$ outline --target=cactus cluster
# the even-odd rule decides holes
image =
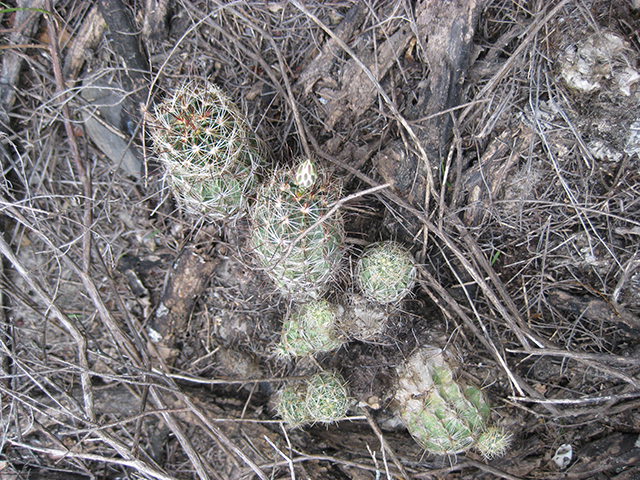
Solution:
[[[384,304],[397,302],[406,296],[413,289],[416,271],[413,257],[409,251],[395,241],[387,241],[373,244],[366,249],[358,262],[356,270],[356,280],[363,294],[370,300]]]
[[[325,300],[321,299],[302,304],[298,308],[283,325],[283,329],[280,342],[276,348],[276,352],[280,357],[305,356],[326,352],[339,348],[344,342],[336,330],[336,324],[344,311],[343,307],[332,304]]]
[[[389,304],[399,302],[413,287],[415,270],[411,253],[395,242],[380,242],[370,246],[358,262],[358,280],[367,296],[354,293],[343,298],[340,304],[332,304],[322,299],[306,301],[284,322],[281,339],[275,350],[278,356],[282,358],[311,355],[336,349],[345,343],[346,338],[369,341],[382,334],[386,327],[389,314]],[[308,162],[303,162],[296,172],[296,185],[313,186],[313,175],[309,175]],[[300,294],[293,298],[300,301]]]
[[[341,185],[333,180],[323,170],[317,171],[310,159],[300,160],[294,169],[284,168],[276,169],[270,179],[259,188],[251,213],[251,245],[253,253],[280,290],[299,301],[319,298],[334,277],[339,267],[344,253],[343,244],[345,236],[342,216],[338,212],[328,215],[332,206],[340,197]]]
[[[278,414],[288,426],[297,427],[317,423],[331,423],[345,416],[350,404],[348,393],[344,380],[337,373],[327,372],[321,372],[314,375],[304,384],[286,386],[278,392],[276,406]]]
[[[245,213],[248,198],[252,197],[258,181],[258,175],[262,162],[259,144],[249,125],[238,109],[222,90],[215,85],[187,82],[155,107],[155,116],[148,123],[153,143],[176,201],[186,213],[213,221],[235,219]]]
[[[402,300],[414,287],[416,270],[411,252],[392,240],[370,245],[357,262],[355,280],[361,292],[346,300],[344,307],[331,304],[321,298],[339,271],[344,253],[345,230],[342,215],[331,209],[341,197],[341,185],[308,159],[300,159],[293,168],[277,167],[263,184],[258,183],[263,163],[259,142],[239,110],[219,88],[213,85],[188,82],[157,106],[149,126],[153,143],[176,201],[185,212],[212,221],[233,221],[249,211],[251,252],[279,289],[298,302],[303,302],[284,323],[281,340],[275,351],[281,357],[307,356],[339,348],[344,342],[338,330],[346,331],[350,337],[366,341],[383,332],[389,309]],[[399,386],[394,398],[396,413],[419,444],[430,452],[437,454],[454,454],[474,448],[490,459],[504,454],[510,439],[501,429],[489,425],[490,410],[481,390],[458,379],[441,350],[434,347],[422,347],[398,370]],[[345,416],[350,404],[347,388],[343,379],[336,373],[320,372],[303,384],[287,385],[277,393],[276,408],[279,415],[287,424],[296,427],[317,422],[330,423]]]
[[[399,386],[395,396],[399,416],[415,440],[424,448],[433,454],[454,455],[475,448],[488,459],[504,455],[510,439],[501,429],[489,425],[490,409],[481,390],[456,378],[453,370],[445,358],[442,350],[434,347],[423,347],[415,352],[398,370]]]

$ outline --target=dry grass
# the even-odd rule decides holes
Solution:
[[[412,248],[421,264],[415,297],[396,313],[388,337],[377,345],[354,344],[318,362],[344,369],[346,379],[374,377],[368,391],[362,379],[352,394],[364,401],[373,394],[386,401],[392,386],[381,380],[414,345],[432,340],[458,346],[468,376],[482,385],[495,406],[494,421],[514,433],[515,442],[505,458],[486,463],[472,453],[455,459],[426,458],[403,429],[386,430],[384,412],[351,410],[351,418],[327,429],[285,430],[275,416],[268,399],[283,381],[306,377],[316,366],[281,362],[272,353],[287,305],[243,251],[244,228],[196,224],[176,209],[147,150],[148,175],[135,180],[114,167],[83,131],[82,113],[92,108],[82,96],[82,82],[62,77],[68,46],[12,47],[4,40],[3,60],[12,52],[24,62],[14,105],[0,140],[3,174],[0,180],[1,269],[0,477],[5,478],[283,478],[561,478],[548,463],[559,444],[569,443],[579,452],[569,478],[600,478],[620,465],[593,455],[589,447],[639,430],[640,364],[637,360],[640,305],[640,163],[637,153],[625,153],[627,133],[637,114],[638,84],[627,97],[606,79],[598,95],[577,94],[560,81],[557,61],[573,42],[612,30],[627,39],[624,55],[633,69],[639,65],[638,17],[624,1],[566,0],[551,3],[492,0],[486,6],[474,39],[478,47],[465,87],[462,106],[443,113],[453,120],[453,140],[442,155],[440,174],[426,179],[429,208],[424,211],[383,184],[371,160],[391,139],[402,138],[407,149],[423,160],[428,156],[418,139],[423,118],[407,119],[402,113],[429,70],[418,45],[400,53],[384,79],[369,70],[378,94],[371,108],[351,121],[330,119],[319,94],[304,91],[303,74],[353,3],[176,2],[170,38],[162,40],[145,39],[153,71],[148,106],[187,79],[211,79],[236,99],[267,146],[272,164],[288,163],[301,153],[311,153],[344,178],[349,201],[342,202],[354,246],[384,237],[381,217],[389,210],[401,224],[421,226]],[[176,259],[190,246],[221,263],[191,312],[175,358],[157,350],[147,333]],[[368,70],[363,49],[374,53],[399,28],[416,29],[408,4],[366,2],[362,27],[350,42],[336,42],[336,63],[319,75],[336,80],[353,55]],[[83,70],[119,89],[127,74],[106,36],[100,38]],[[39,33],[61,30],[75,37],[88,13],[86,2],[59,1],[49,24],[42,16]],[[470,201],[471,171],[481,158],[504,169],[480,171],[481,185],[495,185],[486,201]],[[597,157],[589,144],[599,138],[623,155],[617,161]],[[144,15],[143,2],[134,2],[133,12],[138,20]],[[5,13],[6,39],[15,26]],[[134,143],[142,145],[143,128],[136,129]],[[46,43],[51,36],[40,35],[32,41]]]

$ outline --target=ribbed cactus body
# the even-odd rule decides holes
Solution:
[[[189,82],[180,87],[155,108],[155,115],[148,123],[154,146],[177,203],[189,214],[204,217],[211,221],[236,218],[244,213],[248,198],[252,198],[257,182],[257,174],[262,162],[257,140],[250,127],[238,109],[221,89],[214,85]]]
[[[278,393],[276,408],[279,415],[286,423],[293,427],[316,423],[331,423],[345,416],[348,410],[350,402],[346,385],[343,379],[338,374],[330,372],[321,372],[312,376],[305,384],[286,386]]]
[[[303,304],[284,322],[281,340],[276,349],[277,354],[283,357],[312,355],[316,353],[327,352],[338,348],[344,343],[336,331],[336,325],[344,310],[341,306],[331,304],[325,300],[317,300]]]
[[[311,418],[316,422],[327,423],[333,422],[345,416],[347,412],[349,404],[348,390],[343,379],[337,373],[322,372],[311,377],[307,385],[307,409]]]
[[[342,217],[338,211],[324,219],[331,207],[339,198],[341,191],[340,184],[332,180],[322,171],[317,172],[309,160],[300,163],[295,169],[280,168],[276,170],[267,183],[259,188],[251,213],[251,244],[253,253],[280,290],[300,301],[318,298],[332,279],[340,265],[343,254],[344,230]]]
[[[312,419],[307,409],[306,401],[307,397],[306,387],[303,384],[298,386],[288,386],[284,388],[278,393],[278,397],[276,407],[278,414],[288,426],[296,427],[311,423]]]
[[[475,447],[488,458],[502,455],[509,442],[509,437],[499,429],[488,425],[490,409],[481,390],[456,379],[453,371],[446,361],[441,350],[433,347],[422,347],[399,370],[399,388],[396,394],[399,416],[411,434],[419,444],[431,453],[453,455]]]
[[[383,304],[397,302],[406,296],[414,286],[415,278],[415,267],[413,257],[410,252],[398,243],[391,241],[374,243],[366,249],[357,264],[356,275],[357,282],[364,295],[369,299]]]

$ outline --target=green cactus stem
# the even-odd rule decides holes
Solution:
[[[285,386],[277,395],[276,407],[278,415],[291,427],[298,427],[309,424],[320,423],[333,423],[346,415],[350,404],[350,400],[345,382],[338,373],[326,372],[321,372],[312,376],[305,384]]]
[[[317,300],[303,304],[284,322],[281,340],[276,349],[276,353],[282,357],[313,355],[317,353],[326,352],[339,348],[344,342],[336,332],[336,323],[345,310],[340,305],[334,305],[324,300]]]
[[[262,160],[258,141],[244,117],[223,91],[215,85],[186,82],[154,108],[154,115],[148,118],[148,125],[155,150],[165,171],[165,177],[179,206],[188,214],[199,217],[203,216],[210,221],[233,220],[245,213],[248,199],[252,197],[258,181],[258,175]]]
[[[369,299],[384,304],[398,302],[408,294],[414,286],[416,270],[413,257],[410,252],[398,243],[390,241],[371,244],[364,252],[357,265],[356,272],[357,283],[365,296]]]
[[[251,244],[254,255],[281,291],[292,296],[297,302],[318,298],[333,279],[340,266],[344,251],[343,245],[345,236],[342,216],[338,211],[326,218],[332,205],[339,199],[342,187],[308,159],[297,162],[298,166],[293,169],[281,168],[276,170],[267,183],[259,188],[251,213]]]
[[[453,369],[446,361],[442,350],[434,347],[423,347],[415,352],[398,371],[399,387],[395,396],[399,416],[415,440],[424,448],[433,454],[446,455],[454,455],[473,448],[478,450],[488,459],[503,455],[510,442],[510,437],[500,429],[489,425],[490,409],[482,392],[477,387],[468,385],[456,378]]]

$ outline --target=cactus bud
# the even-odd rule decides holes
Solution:
[[[504,456],[511,442],[511,435],[504,432],[504,430],[498,427],[489,427],[478,438],[476,447],[486,460],[491,460],[495,458]]]
[[[296,185],[301,189],[308,189],[312,187],[316,180],[318,175],[313,164],[308,158],[306,161],[302,162],[299,166],[296,171],[295,180]]]

